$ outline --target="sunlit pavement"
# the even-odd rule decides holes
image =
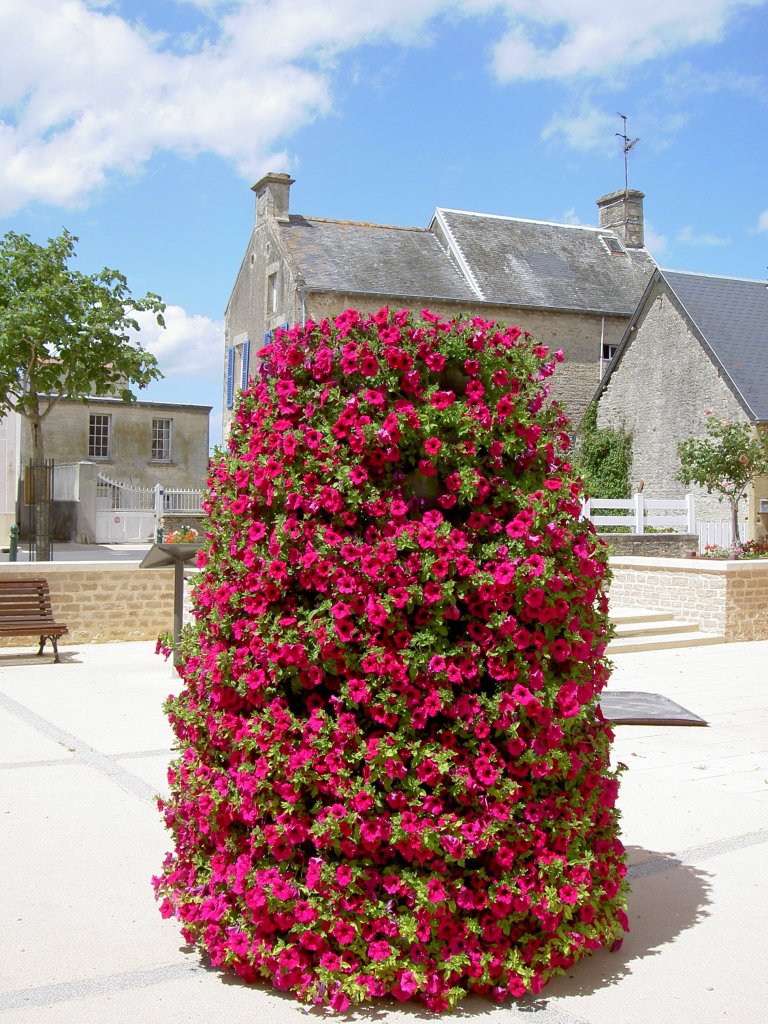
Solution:
[[[153,797],[163,790],[172,737],[160,704],[178,684],[169,663],[154,654],[154,644],[62,645],[62,664],[35,657],[34,648],[0,649],[0,892],[0,1020],[41,1024],[88,1021],[175,1024],[300,1021],[308,1014],[293,999],[262,988],[250,988],[203,965],[196,951],[184,947],[175,922],[160,919],[150,884],[169,846]],[[500,1007],[475,997],[465,1001],[454,1016],[533,1024],[640,1024],[756,1022],[768,1019],[768,973],[765,968],[765,925],[768,913],[765,867],[768,862],[768,641],[624,655],[617,659],[612,688],[659,692],[708,720],[709,728],[620,726],[616,729],[615,759],[626,764],[620,799],[633,883],[630,905],[631,932],[618,952],[599,952],[551,983],[539,997]],[[398,1022],[431,1019],[420,1006],[392,1002],[353,1012],[353,1019]]]

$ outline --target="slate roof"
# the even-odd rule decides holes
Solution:
[[[467,263],[482,298],[492,303],[632,315],[656,266],[645,249],[623,249],[612,230],[543,222],[443,209],[437,209],[432,225],[439,232],[443,231]]]
[[[497,305],[553,309],[631,316],[655,267],[646,250],[624,250],[613,231],[450,210],[437,209],[429,228],[395,227],[292,215],[279,227],[286,246],[299,267],[310,290],[449,300],[475,306],[482,301]]]
[[[298,265],[310,290],[452,300],[472,303],[477,301],[477,296],[431,231],[421,228],[394,227],[363,223],[329,220],[291,215],[287,223],[280,225],[281,236]]]
[[[768,289],[766,282],[675,271],[663,270],[658,273],[674,293],[688,318],[725,372],[740,396],[745,407],[755,421],[768,421]]]

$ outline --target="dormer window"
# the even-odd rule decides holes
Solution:
[[[626,254],[626,251],[617,238],[612,235],[600,235],[600,240],[611,254],[615,255]]]

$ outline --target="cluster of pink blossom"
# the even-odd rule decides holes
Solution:
[[[184,688],[166,703],[180,752],[169,770],[171,794],[161,807],[176,844],[155,884],[163,915],[179,919],[184,937],[205,951],[214,965],[336,1009],[377,996],[417,999],[439,1012],[473,991],[498,1000],[540,990],[547,979],[590,951],[615,942],[626,928],[625,854],[618,835],[617,776],[609,762],[611,734],[596,704],[607,677],[606,553],[581,511],[581,488],[568,461],[567,421],[547,392],[558,358],[518,330],[475,318],[452,321],[385,310],[366,318],[351,309],[333,320],[282,331],[262,354],[261,375],[241,397],[227,452],[215,460],[209,481],[206,536],[194,596],[194,623],[186,629],[180,649]]]

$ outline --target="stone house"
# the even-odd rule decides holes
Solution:
[[[655,267],[644,246],[643,193],[632,189],[615,192],[598,199],[599,222],[596,228],[437,208],[427,227],[401,227],[309,217],[290,212],[290,187],[294,182],[287,174],[269,173],[253,186],[256,197],[255,223],[225,314],[224,391],[224,427],[226,432],[237,388],[243,387],[257,365],[259,350],[275,327],[331,317],[350,307],[371,313],[383,307],[429,309],[448,318],[471,313],[522,327],[553,350],[562,349],[566,357],[554,379],[553,394],[562,401],[573,422],[578,423]]]
[[[633,457],[631,474],[633,487],[659,498],[680,496],[684,487],[675,477],[679,470],[678,443],[691,436],[704,436],[708,409],[720,418],[749,423],[756,432],[768,432],[768,289],[765,282],[656,269],[597,390],[598,425],[619,428],[631,434]],[[768,534],[768,479],[759,479],[751,489],[740,518],[746,520],[746,536],[754,538]],[[693,488],[699,522],[715,522],[729,520],[728,508],[700,488]]]
[[[137,487],[149,488],[159,484],[167,488],[204,488],[208,468],[210,406],[146,402],[126,403],[117,398],[93,397],[86,402],[62,400],[53,408],[43,424],[45,455],[58,466],[85,462],[92,463],[111,480]],[[33,454],[30,423],[14,412],[0,419],[0,534],[5,540],[13,522],[24,520],[23,493],[18,483]]]

